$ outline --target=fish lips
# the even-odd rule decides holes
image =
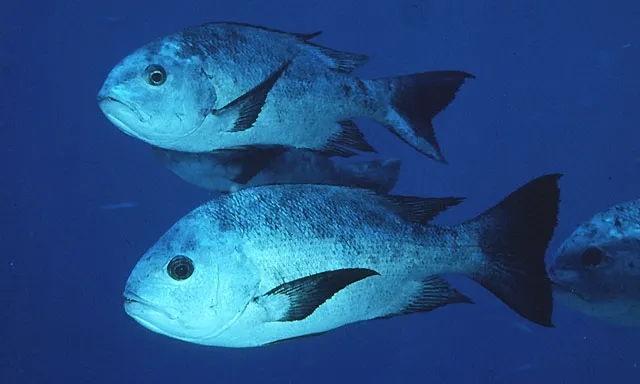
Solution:
[[[145,124],[148,120],[139,111],[139,110],[130,104],[112,96],[99,94],[97,99],[98,105],[103,113],[107,118],[111,122],[126,134],[137,138],[144,139],[141,134],[132,129],[130,124],[126,123],[131,120],[135,123],[140,123]]]
[[[152,145],[164,146],[172,144],[179,141],[192,134],[199,128],[195,127],[182,135],[168,134],[162,134],[157,132],[153,132],[153,128],[149,124],[151,116],[143,112],[132,104],[122,100],[112,95],[100,93],[97,98],[99,107],[108,120],[126,134],[130,136],[143,141]],[[135,126],[147,125],[147,129],[134,129]]]
[[[178,317],[178,311],[162,307],[152,302],[145,299],[130,291],[126,291],[124,294],[124,311],[139,322],[139,318],[158,317],[158,315],[170,321],[175,321]]]
[[[576,288],[552,278],[551,277],[551,282],[552,288],[554,292],[572,296],[576,297],[585,302],[590,302],[592,301],[590,297],[578,291]]]

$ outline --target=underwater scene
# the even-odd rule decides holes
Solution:
[[[2,197],[0,246],[2,269],[1,383],[581,383],[634,383],[640,379],[640,53],[640,2],[512,1],[214,0],[89,2],[62,0],[7,4],[1,15],[0,45]]]

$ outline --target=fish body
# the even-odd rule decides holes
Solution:
[[[323,333],[351,323],[433,310],[448,304],[473,302],[442,279],[441,274],[454,273],[467,275],[489,290],[523,317],[544,326],[551,326],[552,294],[544,263],[544,254],[557,222],[559,194],[557,183],[560,175],[548,175],[534,180],[512,193],[501,202],[476,218],[449,228],[428,224],[440,212],[461,202],[461,198],[427,198],[378,194],[366,189],[318,185],[272,185],[244,189],[207,202],[180,219],[149,249],[132,270],[125,287],[125,311],[139,323],[152,331],[185,341],[205,345],[229,347],[254,347]]]
[[[350,73],[368,61],[367,56],[333,50],[308,41],[319,34],[295,34],[240,23],[210,23],[180,31],[156,40],[134,51],[112,69],[98,94],[99,106],[108,119],[124,132],[157,147],[178,151],[199,153],[248,145],[280,145],[315,150],[345,157],[355,155],[358,151],[375,152],[351,118],[368,117],[380,123],[417,150],[440,162],[446,162],[435,136],[431,120],[452,101],[464,81],[474,75],[460,71],[438,71],[366,81]]]
[[[159,161],[182,180],[208,190],[223,193],[232,192],[249,187],[272,184],[315,184],[340,185],[371,189],[382,194],[388,193],[395,185],[399,176],[401,162],[395,159],[354,162],[339,162],[323,153],[290,147],[269,146],[267,147],[251,147],[239,149],[219,150],[207,153],[197,153],[181,152],[152,147],[154,153]]]
[[[549,265],[549,274],[553,281],[554,295],[566,305],[587,315],[620,325],[640,326],[640,199],[614,205],[604,211],[598,213],[578,226],[556,251]]]

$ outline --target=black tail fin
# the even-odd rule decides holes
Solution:
[[[434,71],[383,79],[373,80],[387,90],[391,89],[390,102],[390,108],[382,122],[395,134],[418,151],[435,160],[442,163],[447,163],[441,151],[435,136],[432,119],[448,106],[453,100],[457,92],[467,78],[476,78],[471,74],[460,71]]]
[[[348,185],[372,190],[379,194],[387,194],[396,184],[399,178],[401,164],[401,160],[391,159],[385,160],[376,160],[351,163],[336,163],[335,168],[339,179],[344,180],[344,185]]]
[[[463,224],[466,228],[479,234],[479,245],[487,259],[483,267],[470,276],[476,281],[492,293],[516,312],[531,321],[544,326],[553,327],[552,318],[553,301],[551,284],[545,266],[545,252],[555,230],[559,211],[559,192],[558,182],[562,175],[552,174],[537,178],[518,189],[492,208],[474,219]]]

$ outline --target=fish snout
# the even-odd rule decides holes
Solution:
[[[130,314],[139,313],[146,313],[148,314],[153,313],[157,315],[159,314],[171,320],[176,320],[179,316],[180,312],[176,309],[164,306],[161,306],[139,295],[128,289],[123,292],[125,311]]]

